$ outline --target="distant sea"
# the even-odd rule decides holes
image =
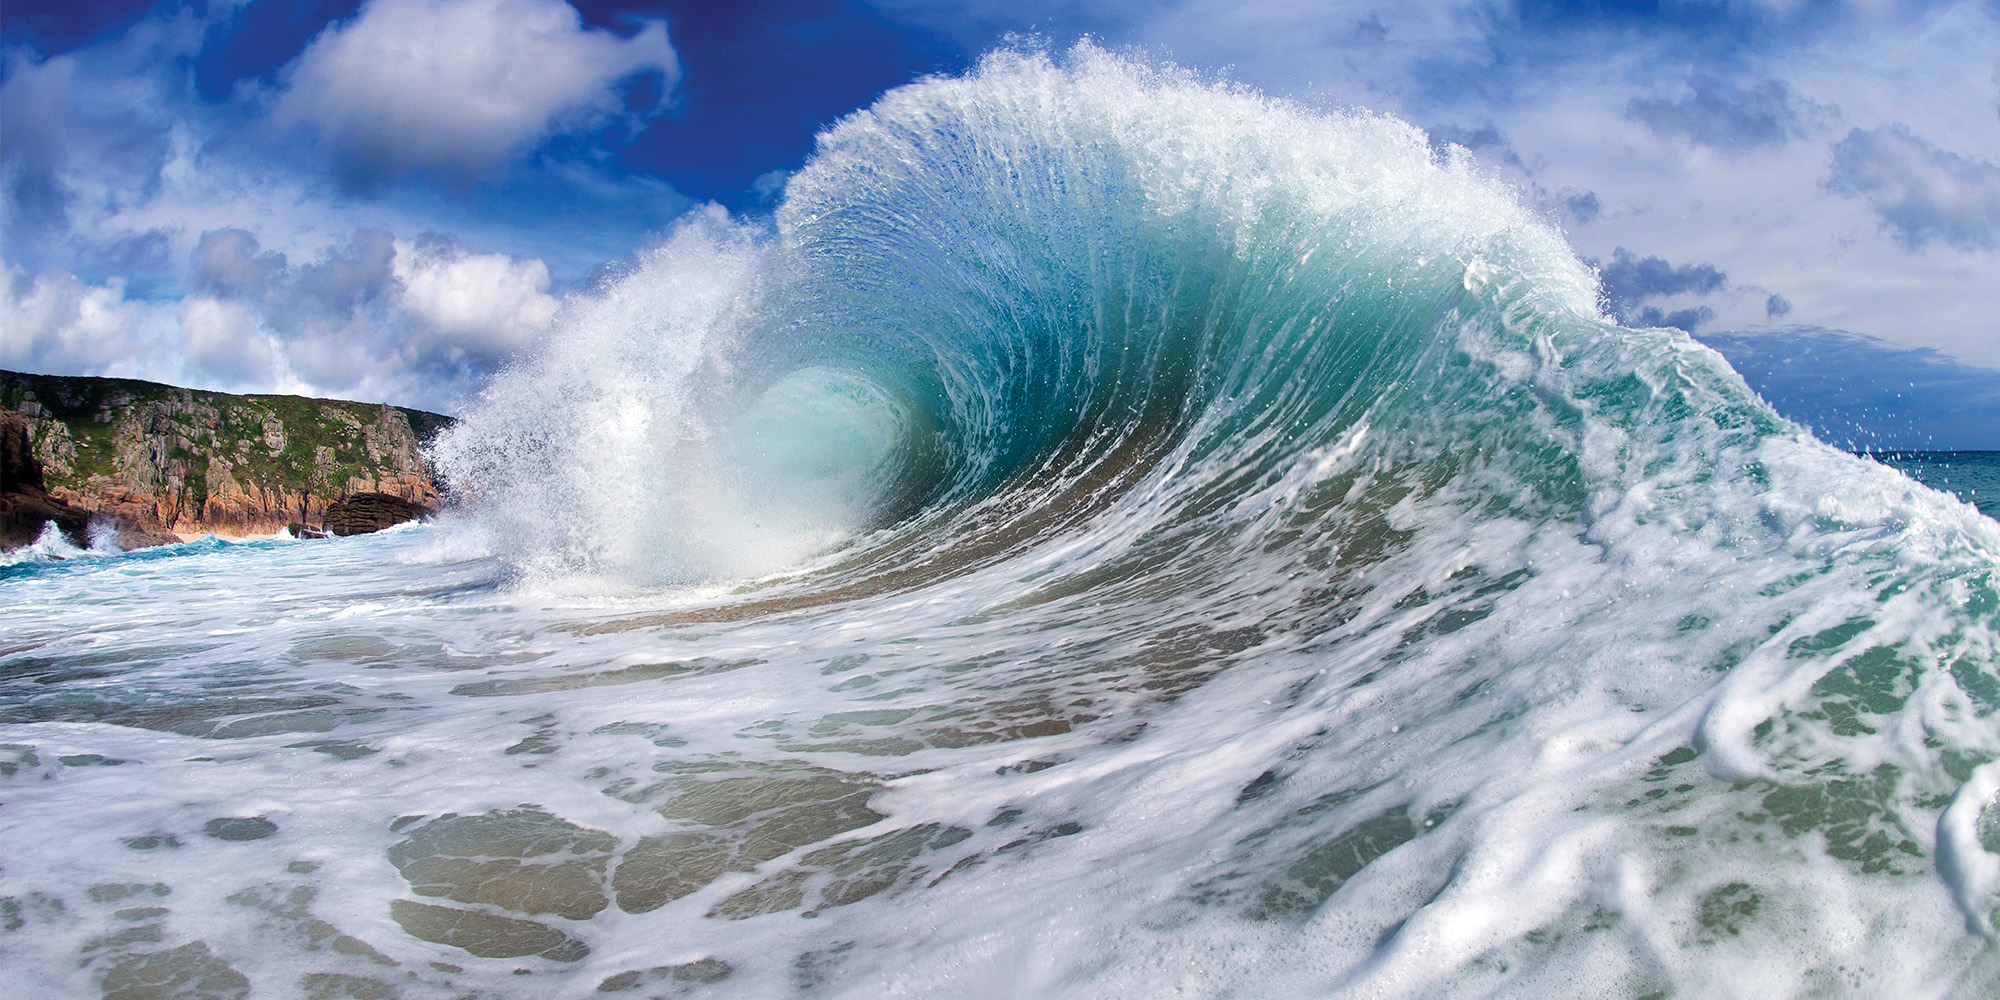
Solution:
[[[1861,453],[1868,457],[1904,472],[1920,482],[1937,489],[1951,493],[1974,506],[1989,517],[2000,519],[2000,451],[1980,450],[1976,451],[1882,451]]]

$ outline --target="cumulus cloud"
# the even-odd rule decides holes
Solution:
[[[1695,332],[1700,326],[1712,320],[1715,314],[1712,308],[1704,305],[1668,311],[1656,306],[1646,306],[1622,314],[1623,321],[1632,327],[1649,328],[1676,328],[1691,333]]]
[[[761,204],[772,205],[781,200],[792,172],[784,169],[774,169],[761,174],[752,181],[749,190]]]
[[[12,369],[37,369],[57,360],[104,366],[139,352],[141,306],[126,299],[123,279],[114,278],[101,285],[89,285],[72,276],[30,275],[10,269],[4,295],[0,295],[0,364]]]
[[[254,233],[229,227],[202,234],[190,259],[190,284],[197,293],[182,300],[178,314],[182,346],[189,363],[203,375],[233,383],[296,382],[324,391],[352,391],[360,387],[395,387],[435,404],[472,390],[508,357],[534,343],[559,308],[543,261],[469,252],[447,237],[432,235],[416,240],[397,239],[383,230],[361,229],[306,263],[293,265],[284,253],[264,250]]]
[[[1993,249],[2000,229],[2000,166],[1939,148],[1920,138],[1901,122],[1870,130],[1854,129],[1833,147],[1832,190],[1867,200],[1899,243],[1915,251],[1936,240],[1964,250]]]
[[[137,49],[149,55],[159,47],[134,38],[117,51],[89,59],[64,54],[39,61],[23,49],[8,53],[0,94],[0,123],[4,123],[4,142],[0,142],[0,243],[10,263],[46,270],[77,270],[54,258],[78,230],[90,231],[157,189],[160,167],[170,154],[173,136],[149,119],[160,97],[161,80],[104,80],[97,63],[135,58],[129,50]],[[109,249],[113,261],[139,247],[80,247],[85,253]],[[116,234],[121,240],[140,234],[127,231]]]
[[[254,308],[246,302],[194,295],[183,298],[175,311],[185,362],[192,368],[233,385],[266,385],[285,381],[279,348],[274,339],[260,328]]]
[[[66,222],[68,193],[58,176],[67,154],[66,138],[71,128],[69,112],[76,67],[73,59],[57,58],[37,64],[23,54],[14,53],[4,87],[0,87],[0,120],[6,123],[6,143],[0,151],[0,184],[4,184],[6,229],[36,231],[55,227]]]
[[[191,284],[196,290],[240,298],[261,298],[267,289],[286,273],[288,265],[284,253],[262,252],[257,237],[245,229],[225,228],[203,233],[196,244],[191,261]]]
[[[621,83],[641,74],[658,74],[668,91],[679,77],[679,64],[662,22],[652,20],[630,39],[583,26],[579,13],[564,0],[371,0],[353,20],[333,25],[316,37],[287,71],[288,88],[276,107],[279,121],[314,126],[350,181],[365,183],[426,166],[464,175],[481,174],[558,132],[598,124],[622,108]]]
[[[1772,78],[1744,89],[1724,79],[1698,78],[1689,83],[1690,92],[1677,100],[1633,98],[1627,106],[1627,116],[1643,123],[1663,138],[1678,138],[1714,148],[1743,150],[1782,145],[1804,132],[1793,94],[1784,83]]]
[[[397,305],[422,334],[421,343],[448,364],[472,357],[489,366],[531,344],[555,315],[559,302],[547,294],[551,281],[547,267],[539,260],[516,260],[503,254],[468,254],[453,245],[434,241],[422,244],[396,240],[392,274],[398,282]]]
[[[1600,198],[1594,191],[1576,191],[1572,189],[1565,189],[1558,194],[1560,209],[1563,215],[1575,224],[1588,224],[1601,216],[1603,208]]]
[[[218,105],[194,100],[183,61],[217,23],[177,11],[150,16],[115,40],[44,58],[22,48],[5,54],[0,79],[0,279],[0,367],[64,374],[118,375],[241,391],[304,391],[450,408],[535,333],[555,308],[551,268],[487,211],[436,220],[409,216],[410,201],[340,199],[261,145],[259,97],[242,90]],[[582,211],[604,213],[602,180],[585,166],[559,164],[529,178]],[[399,241],[393,234],[434,231],[441,221],[512,253],[469,253],[451,236]],[[597,32],[621,51],[644,45],[643,38],[621,40]],[[546,239],[547,246],[573,247],[577,241]]]
[[[474,191],[456,173],[429,171],[372,187],[380,197],[356,200],[326,181],[322,148],[270,119],[293,95],[242,79],[223,97],[210,99],[200,89],[202,76],[241,55],[213,47],[226,40],[261,43],[229,4],[209,3],[202,17],[186,4],[162,4],[123,32],[47,56],[15,45],[0,51],[0,260],[35,274],[73,274],[91,284],[115,275],[127,278],[127,296],[150,299],[178,296],[193,240],[202,232],[234,226],[264,234],[266,244],[298,255],[370,226],[401,234],[450,230],[471,243],[547,261],[559,286],[609,258],[623,256],[684,211],[690,202],[666,184],[600,153],[632,138],[628,130],[599,131],[581,142],[549,144]],[[629,40],[580,28],[571,34],[629,54],[663,35],[643,30]],[[620,112],[629,96],[613,84],[606,97],[621,122],[637,122],[659,106]],[[597,114],[587,105],[556,113],[551,128],[569,128]],[[575,12],[557,0],[517,0],[553,7],[573,21]],[[389,181],[361,164],[349,180]],[[662,43],[654,54],[664,61],[673,51]],[[476,107],[454,113],[476,121]]]
[[[1726,275],[1710,265],[1674,265],[1659,256],[1637,258],[1623,247],[1615,249],[1613,261],[1599,270],[1607,299],[1616,307],[1632,304],[1644,298],[1689,293],[1705,294],[1719,290],[1727,280]]]
[[[1704,304],[1671,310],[1645,303],[1651,299],[1707,295],[1722,290],[1727,282],[1727,275],[1711,265],[1674,265],[1659,256],[1636,257],[1623,247],[1617,247],[1610,263],[1592,262],[1598,268],[1607,310],[1627,325],[1654,327],[1675,327],[1691,332],[1714,317],[1714,311]]]

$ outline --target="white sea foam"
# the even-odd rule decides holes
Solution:
[[[63,534],[54,521],[44,523],[42,531],[33,542],[0,554],[0,565],[11,565],[23,562],[42,562],[111,555],[116,555],[123,551],[118,542],[115,529],[107,523],[92,523],[86,547],[79,547]]]

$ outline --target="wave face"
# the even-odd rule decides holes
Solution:
[[[1083,47],[1062,58],[999,52],[967,76],[904,87],[826,133],[768,229],[702,211],[623,277],[568,305],[549,349],[503,376],[439,447],[450,480],[475,497],[466,522],[353,541],[318,585],[298,543],[243,550],[240,627],[185,609],[162,579],[154,633],[92,639],[89,679],[132,667],[145,684],[25,689],[83,752],[139,761],[104,733],[166,715],[190,733],[223,683],[311,693],[312,742],[276,713],[199,729],[209,781],[280,830],[229,855],[263,890],[202,881],[229,915],[328,871],[312,909],[404,971],[403,995],[585,991],[706,989],[715,996],[1983,996],[2000,986],[1992,926],[2000,895],[1999,524],[1888,469],[1828,448],[1772,414],[1716,354],[1674,330],[1621,330],[1599,314],[1594,275],[1506,189],[1397,120],[1318,113]],[[94,605],[58,599],[99,570],[67,564],[13,585],[44,638]],[[200,951],[262,983],[320,968],[317,947],[235,947],[215,929]],[[30,799],[15,823],[53,846],[64,828],[125,823]],[[125,809],[158,796],[137,765],[92,771]],[[155,700],[138,723],[89,701],[143,689]],[[194,655],[260,673],[174,674]],[[165,558],[120,572],[171,574]]]
[[[444,451],[504,519],[555,509],[561,535],[516,532],[522,569],[686,582],[812,564],[682,612],[685,622],[799,611],[897,595],[976,592],[988,603],[951,639],[977,662],[962,695],[987,714],[1022,705],[1102,742],[1195,688],[1247,715],[1165,752],[1234,760],[1231,789],[1140,852],[1174,875],[1158,900],[1280,925],[1326,924],[1313,961],[1340,982],[1456,990],[1596,977],[1610,990],[1723,988],[1780,948],[1793,965],[1754,973],[1796,993],[1849,976],[1936,990],[1990,932],[1994,860],[1940,815],[1959,789],[1993,784],[1996,526],[1887,472],[1812,442],[1761,404],[1718,356],[1675,331],[1618,329],[1598,313],[1594,278],[1554,232],[1460,155],[1434,159],[1421,132],[1387,118],[1323,115],[1082,48],[1062,67],[1036,55],[996,54],[971,76],[906,87],[835,127],[788,189],[771,238],[711,218],[688,223],[655,261],[573,314],[557,349],[501,384]],[[527,443],[482,464],[464,456],[495,439]],[[658,305],[649,325],[613,305],[630,298]],[[1984,876],[1952,875],[1951,859],[1977,856]],[[612,466],[578,489],[578,468]]]

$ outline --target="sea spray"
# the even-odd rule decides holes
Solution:
[[[899,89],[826,133],[767,230],[704,210],[622,278],[569,304],[547,349],[502,376],[438,451],[471,500],[460,521],[327,545],[268,541],[3,570],[11,632],[0,663],[8,843],[36,845],[0,872],[7,958],[56,994],[185,976],[277,994],[853,996],[1988,996],[2000,983],[1994,940],[2000,524],[1887,468],[1825,447],[1763,407],[1718,356],[1674,330],[1622,330],[1599,315],[1589,270],[1506,190],[1400,121],[1320,113],[1085,47],[1060,58],[1003,51],[968,75]]]
[[[643,254],[632,273],[608,280],[596,294],[570,299],[556,319],[560,333],[549,348],[503,372],[436,450],[440,468],[449,481],[472,498],[519,575],[546,584],[562,579],[584,587],[709,578],[715,569],[700,560],[694,542],[702,507],[688,492],[702,474],[703,427],[689,413],[691,376],[737,320],[746,286],[762,257],[757,231],[710,207],[684,218],[664,244]]]

